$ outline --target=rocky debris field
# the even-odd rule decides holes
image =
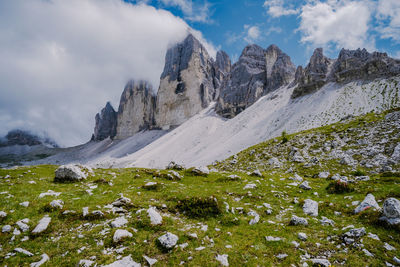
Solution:
[[[248,149],[214,166],[190,168],[172,162],[166,170],[136,169],[93,169],[79,165],[55,166],[48,165],[0,169],[0,265],[6,266],[241,266],[400,266],[400,173],[399,169],[400,151],[400,111],[393,111],[380,114],[369,114],[356,118],[349,118],[336,124],[274,139]]]

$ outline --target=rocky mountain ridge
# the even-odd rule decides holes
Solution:
[[[9,131],[5,137],[1,139],[0,140],[0,147],[15,146],[15,145],[20,146],[32,146],[43,145],[56,148],[59,147],[57,143],[55,141],[48,137],[42,137],[25,130],[16,129]]]
[[[126,86],[122,95],[118,110],[115,114],[110,106],[106,106],[96,117],[96,125],[92,140],[99,141],[108,138],[125,139],[142,130],[162,129],[166,130],[175,128],[180,125],[215,101],[215,112],[219,115],[226,118],[233,118],[257,101],[263,96],[284,86],[294,88],[291,98],[295,100],[302,96],[313,93],[329,83],[344,84],[357,80],[370,81],[379,78],[389,78],[400,74],[400,61],[389,57],[386,53],[375,52],[371,53],[364,49],[350,50],[342,49],[337,59],[331,59],[324,56],[322,48],[316,48],[305,69],[301,66],[295,67],[288,55],[283,52],[275,45],[271,45],[266,49],[254,44],[245,47],[238,61],[232,65],[229,56],[223,51],[218,52],[215,60],[211,58],[206,49],[193,35],[189,34],[182,42],[170,48],[166,53],[164,70],[160,77],[160,85],[155,96],[150,84],[144,81],[129,81]]]

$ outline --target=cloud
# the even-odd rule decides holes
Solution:
[[[259,27],[257,26],[250,26],[246,25],[245,28],[246,30],[247,28],[247,34],[245,38],[245,41],[251,43],[257,41],[260,37],[261,33]]]
[[[181,10],[184,15],[184,19],[194,22],[211,23],[213,22],[210,17],[211,13],[210,8],[210,4],[206,1],[205,1],[201,4],[193,3],[193,1],[191,0],[158,0],[162,3],[167,6],[172,6],[177,7]]]
[[[274,18],[280,17],[283,16],[295,15],[299,13],[299,10],[294,8],[293,5],[286,5],[285,7],[285,4],[283,0],[266,0],[263,5],[267,10],[267,14],[268,14]]]
[[[105,105],[106,101],[111,100],[115,108],[118,108],[119,99],[126,81],[131,78],[149,80],[157,89],[163,67],[166,50],[173,44],[183,40],[190,29],[183,20],[174,16],[169,12],[142,4],[134,5],[118,0],[54,0],[50,1],[38,0],[2,0],[0,4],[0,85],[0,135],[4,135],[9,129],[22,128],[38,132],[45,131],[61,145],[75,145],[89,140],[94,124],[94,115]],[[193,31],[204,43],[210,54],[215,55],[215,50],[212,45],[204,41],[200,32]]]
[[[372,4],[368,1],[348,1],[331,0],[324,2],[314,1],[303,6],[300,15],[300,25],[298,29],[301,34],[301,42],[309,44],[313,46],[321,46],[327,48],[332,48],[339,49],[343,47],[351,49],[362,47],[369,49],[375,49],[375,42],[369,38],[369,25],[372,15]]]
[[[381,38],[385,38],[393,39],[395,42],[400,43],[400,0],[379,0],[377,7],[377,12],[376,17],[380,25],[377,27],[377,31],[381,34]]]

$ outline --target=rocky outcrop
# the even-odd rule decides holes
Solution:
[[[220,89],[225,81],[229,78],[229,74],[231,70],[231,61],[229,57],[225,52],[221,50],[222,51],[218,51],[216,56],[216,60],[214,63],[214,71],[213,75],[214,79],[213,78],[214,83],[214,87],[216,91],[215,98],[218,98],[220,91]]]
[[[123,139],[129,137],[138,132],[143,130],[147,130],[154,126],[154,115],[156,100],[156,98],[153,94],[153,90],[151,85],[144,81],[140,81],[136,82],[132,80],[127,83],[121,96],[120,103],[118,110],[116,128],[116,132],[115,139]]]
[[[106,106],[101,110],[101,112],[96,114],[95,119],[95,125],[94,132],[92,136],[92,140],[95,141],[100,141],[105,139],[109,137],[112,138],[116,135],[117,115],[116,111],[115,111],[110,102],[107,102]]]
[[[288,56],[281,51],[277,46],[272,45],[265,50],[257,45],[253,44],[245,47],[240,57],[238,62],[233,65],[228,80],[223,84],[216,108],[216,112],[226,118],[231,118],[235,116],[258,100],[263,95],[289,83],[293,79],[295,71],[295,67]]]
[[[293,90],[292,98],[294,98],[307,94],[311,93],[317,90],[324,85],[327,81],[329,68],[334,61],[324,56],[322,48],[316,48],[308,64],[304,70],[300,65],[297,69],[295,75],[295,82],[298,86]]]
[[[400,61],[389,57],[386,53],[375,52],[370,53],[365,49],[350,50],[342,49],[339,54],[338,59],[332,60],[324,56],[321,48],[317,48],[312,56],[310,62],[304,70],[301,66],[296,70],[295,81],[297,85],[293,92],[292,98],[296,98],[313,92],[319,89],[328,82],[345,83],[357,80],[370,81],[377,78],[388,78],[400,74]]]
[[[209,105],[212,100],[216,98],[216,91],[214,86],[213,67],[213,61],[204,47],[193,35],[189,34],[183,42],[169,49],[166,54],[164,71],[161,76],[156,105],[155,120],[157,127],[165,129],[176,127]]]

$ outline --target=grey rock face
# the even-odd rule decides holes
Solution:
[[[106,106],[101,110],[101,112],[96,114],[95,119],[95,124],[94,133],[92,136],[92,140],[95,141],[100,141],[105,139],[109,137],[112,138],[116,135],[117,115],[117,113],[112,106],[110,102],[107,102]]]
[[[295,68],[289,57],[285,54],[276,46],[272,45],[266,50],[257,45],[253,44],[245,47],[240,57],[238,62],[233,65],[231,71],[229,79],[225,82],[221,88],[220,96],[217,103],[216,110],[217,113],[227,118],[231,118],[235,116],[258,100],[263,95],[278,88],[283,85],[288,83],[294,77]]]
[[[372,194],[368,194],[365,198],[354,211],[355,214],[357,214],[369,208],[374,208],[378,210],[380,210],[380,208],[378,204],[375,199],[375,198]]]
[[[228,55],[223,51],[221,50],[217,52],[216,59],[213,70],[214,70],[213,77],[214,87],[216,91],[215,92],[215,99],[219,97],[220,89],[221,88],[223,84],[229,77],[229,76],[231,69],[231,61]]]
[[[155,115],[156,125],[161,128],[167,128],[176,127],[209,105],[216,97],[216,91],[214,85],[213,68],[214,64],[206,49],[203,46],[193,35],[189,34],[183,42],[169,49],[166,54],[164,71],[161,76],[160,85],[157,96],[156,113]],[[224,60],[220,59],[221,65]]]
[[[391,77],[400,74],[400,60],[391,58],[385,53],[376,52],[370,53],[365,49],[350,50],[342,49],[339,54],[338,58],[336,60],[332,60],[325,57],[322,52],[322,48],[317,48],[312,56],[310,62],[305,69],[298,67],[295,77],[295,82],[297,86],[293,92],[292,98],[299,97],[314,92],[329,82],[344,83],[357,80],[371,80],[383,77]]]
[[[318,216],[318,202],[315,201],[310,199],[306,199],[304,202],[303,208],[303,212],[308,215],[315,217]]]
[[[306,94],[311,93],[317,90],[325,84],[327,80],[329,68],[333,61],[323,55],[323,48],[316,48],[311,58],[309,63],[304,70],[301,66],[297,68],[295,76],[295,83],[298,84],[294,91],[293,90],[292,99]]]
[[[127,83],[121,96],[120,103],[118,110],[116,129],[116,139],[123,139],[129,137],[142,130],[149,130],[154,124],[154,117],[156,98],[153,94],[153,90],[151,85],[144,81],[139,81],[137,82],[132,80]]]
[[[164,248],[169,249],[173,248],[176,244],[179,238],[175,235],[169,232],[167,232],[167,233],[159,237],[158,240],[160,243]]]

